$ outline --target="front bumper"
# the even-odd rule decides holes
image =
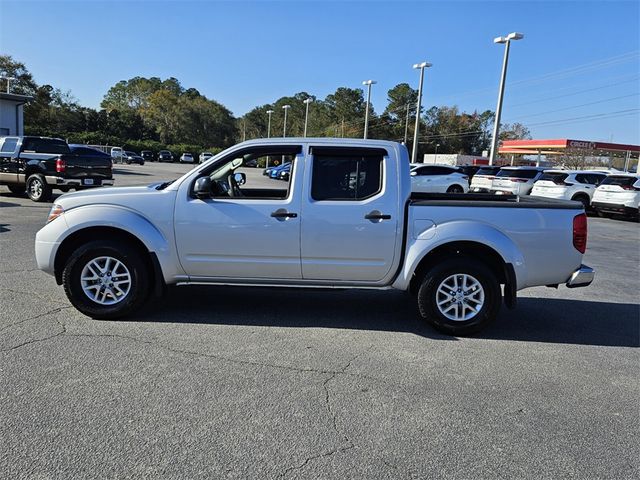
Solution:
[[[585,265],[581,265],[579,269],[573,272],[566,283],[567,288],[572,288],[585,287],[589,285],[593,282],[595,274],[595,270]]]
[[[58,186],[73,187],[89,187],[110,186],[114,186],[114,179],[99,179],[101,184],[97,185],[87,185],[83,184],[81,178],[72,179],[68,179],[55,176],[46,176],[45,178],[48,184],[53,188]]]

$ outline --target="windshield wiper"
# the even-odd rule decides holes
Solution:
[[[175,181],[176,180],[172,180],[170,181],[164,182],[157,186],[156,189],[157,190],[162,190],[164,189]]]

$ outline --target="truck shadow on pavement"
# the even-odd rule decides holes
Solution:
[[[137,321],[223,325],[327,328],[395,332],[405,332],[437,340],[456,341],[455,337],[442,335],[419,319],[414,298],[405,293],[390,291],[380,292],[364,290],[336,290],[235,287],[208,287],[190,286],[170,288],[166,298],[132,320]],[[501,309],[497,322],[473,338],[588,345],[640,347],[640,305],[561,299],[537,298],[520,298],[516,310]]]

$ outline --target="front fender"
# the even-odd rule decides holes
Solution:
[[[71,209],[42,228],[36,235],[36,256],[39,268],[53,274],[56,254],[61,244],[69,237],[75,233],[84,229],[94,227],[108,227],[115,228],[128,232],[136,237],[144,244],[148,251],[155,253],[159,262],[166,282],[185,272],[175,271],[178,265],[174,248],[169,240],[170,232],[164,233],[139,212],[117,205],[98,205],[92,204]]]
[[[493,226],[475,221],[455,221],[438,225],[420,220],[416,220],[410,231],[407,242],[404,266],[395,281],[392,287],[404,290],[408,289],[413,274],[425,256],[438,247],[449,243],[465,241],[478,243],[491,248],[499,254],[505,263],[512,263],[516,275],[517,289],[523,288],[526,283],[526,267],[523,256],[516,244],[507,236]]]

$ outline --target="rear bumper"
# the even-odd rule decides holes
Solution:
[[[638,215],[640,209],[636,208],[627,206],[623,204],[615,204],[593,201],[592,203],[592,207],[599,211],[629,215]]]
[[[56,186],[77,187],[89,187],[110,186],[114,186],[114,179],[100,179],[101,181],[100,185],[82,185],[82,178],[68,179],[55,176],[46,176],[45,178],[47,182],[51,187],[55,188]]]
[[[585,265],[581,265],[580,268],[573,272],[566,283],[567,288],[572,288],[585,287],[589,285],[593,282],[595,274],[595,270]]]

